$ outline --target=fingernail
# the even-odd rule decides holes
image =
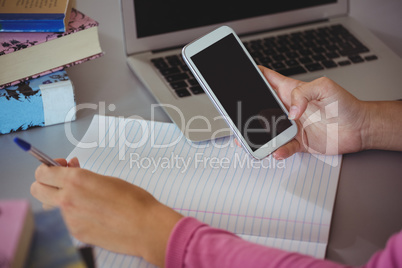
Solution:
[[[289,110],[289,112],[288,119],[292,119],[291,120],[295,119],[298,111],[298,107],[296,106],[291,106]]]
[[[284,159],[281,155],[276,152],[275,153],[274,151],[273,156],[276,160],[280,160]]]
[[[77,158],[78,157],[76,157],[72,158],[69,162],[69,166],[74,167],[79,167],[79,162]]]

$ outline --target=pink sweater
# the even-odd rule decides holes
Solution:
[[[193,218],[187,217],[180,220],[176,225],[169,239],[167,250],[165,263],[166,267],[217,267],[221,268],[226,267],[262,267],[266,268],[271,267],[326,267],[345,267],[342,265],[326,260],[316,259],[312,257],[263,246],[245,241],[232,233],[219,229],[213,228]],[[400,232],[390,238],[385,249],[376,253],[364,267],[402,267],[402,232]]]

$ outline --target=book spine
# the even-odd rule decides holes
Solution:
[[[0,32],[65,32],[65,27],[63,20],[0,20]]]
[[[20,20],[29,21],[52,20],[63,20],[65,16],[65,14],[61,13],[2,13],[0,10],[0,21],[4,21],[2,20],[9,21],[7,20],[16,21]]]
[[[74,9],[72,9],[70,13],[65,17],[69,16],[69,22],[64,22],[67,28],[65,32],[61,33],[57,32],[51,33],[42,32],[30,33],[11,33],[3,32],[0,36],[0,56],[11,53],[44,43],[78,32],[94,27],[98,27],[99,23],[91,18],[80,12]]]
[[[64,32],[69,19],[70,12],[72,7],[73,1],[66,0],[54,1],[42,1],[24,0],[26,1],[2,0],[0,4],[0,32]]]
[[[34,127],[41,127],[71,121],[75,120],[75,103],[73,86],[65,70],[62,70],[34,79],[29,80],[14,86],[7,87],[0,90],[0,134],[5,134],[28,129]]]
[[[14,81],[3,84],[2,85],[0,80],[0,89],[3,89],[10,86],[14,86],[20,84],[24,82],[32,79],[41,77],[52,73],[58,71],[65,69],[69,67],[83,63],[100,57],[104,55],[104,53],[102,52],[92,56],[70,63],[51,69],[45,71],[31,76],[25,77],[22,78]]]
[[[0,247],[0,267],[25,267],[25,264],[28,257],[34,231],[34,219],[28,200],[0,200],[0,236],[1,240]]]

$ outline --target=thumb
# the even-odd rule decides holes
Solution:
[[[298,86],[298,85],[303,82],[282,75],[278,73],[263,66],[259,66],[260,69],[264,76],[267,80],[273,89],[288,109],[290,106],[291,96],[291,90]]]
[[[306,83],[301,83],[291,91],[291,105],[289,109],[289,114],[288,118],[292,120],[299,119],[306,109],[309,102],[316,100],[320,100],[322,97],[322,93],[320,83],[316,80]]]
[[[302,148],[299,141],[295,139],[291,140],[291,141],[277,149],[273,154],[273,157],[277,160],[285,159],[289,157],[298,152],[302,152]]]
[[[259,65],[258,67],[263,74],[265,78],[269,81],[270,85],[276,90],[277,89],[288,79],[290,80],[290,78],[288,78],[274,71],[263,66]]]

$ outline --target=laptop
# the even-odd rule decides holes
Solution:
[[[227,1],[219,2],[208,0],[193,2],[180,0],[174,1],[156,0],[152,1],[134,0],[121,0],[121,5],[127,60],[129,66],[155,98],[172,120],[190,141],[203,141],[226,136],[231,134],[226,123],[196,81],[181,58],[181,49],[187,43],[222,25],[230,26],[238,34],[257,63],[268,67],[288,76],[304,81],[310,81],[323,76],[330,77],[361,100],[391,100],[402,99],[402,77],[400,73],[402,62],[400,58],[368,30],[363,27],[348,15],[348,0],[308,0],[302,1],[292,0],[270,1]]]

